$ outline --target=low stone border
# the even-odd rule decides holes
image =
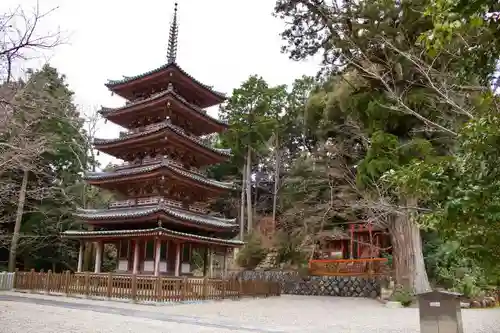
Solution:
[[[494,297],[488,296],[481,299],[472,299],[468,302],[470,308],[489,308],[497,306],[498,304],[497,300]]]
[[[237,277],[246,280],[262,279],[270,281],[279,282],[281,287],[282,294],[303,295],[327,296],[362,297],[376,298],[380,295],[380,291],[383,278],[356,277],[356,276],[347,277],[341,276],[310,276],[302,277],[297,272],[289,271],[270,270],[268,271],[244,271],[236,273]]]

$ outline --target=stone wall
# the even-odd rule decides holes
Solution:
[[[271,270],[267,271],[242,271],[235,274],[244,280],[249,280],[262,279],[279,282],[281,286],[283,294],[304,295],[329,296],[358,297],[367,297],[374,298],[379,297],[380,293],[382,278],[376,278],[358,277],[354,276],[350,277],[334,276],[308,276],[304,277],[293,271],[288,271]]]

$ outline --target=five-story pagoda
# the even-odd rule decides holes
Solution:
[[[118,260],[117,271],[137,274],[178,275],[191,273],[191,257],[194,249],[204,257],[204,276],[207,272],[207,260],[209,253],[217,252],[225,254],[232,248],[242,245],[242,241],[232,240],[238,231],[237,221],[208,215],[204,202],[233,188],[232,184],[208,179],[202,170],[208,165],[225,161],[231,153],[227,150],[213,148],[201,141],[200,136],[225,130],[228,125],[209,116],[203,109],[224,102],[224,95],[197,81],[178,66],[176,60],[178,26],[176,5],[170,30],[167,64],[143,74],[114,81],[109,81],[106,85],[109,90],[128,100],[125,106],[117,108],[103,108],[100,113],[108,120],[129,130],[115,139],[94,139],[94,148],[125,161],[122,165],[110,171],[87,173],[85,177],[88,183],[114,192],[121,200],[111,203],[108,209],[80,209],[76,213],[86,224],[94,225],[94,231],[65,231],[63,237],[81,240],[78,267],[78,271],[82,271],[84,246],[90,242],[96,242],[95,273],[101,272],[103,243],[115,243],[118,249]]]

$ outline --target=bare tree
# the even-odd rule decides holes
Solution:
[[[13,77],[14,67],[16,63],[21,63],[29,59],[40,55],[40,52],[44,50],[51,50],[62,43],[62,40],[60,31],[40,34],[40,22],[57,9],[56,7],[44,12],[40,11],[38,2],[36,6],[31,12],[28,12],[20,6],[8,12],[0,14],[0,67],[2,76],[6,82],[10,82]]]
[[[21,6],[0,15],[0,176],[2,180],[2,203],[13,202],[17,201],[17,210],[15,220],[14,232],[10,241],[9,270],[14,270],[20,233],[21,223],[24,212],[30,174],[35,173],[39,174],[47,171],[39,165],[40,157],[51,149],[49,143],[51,139],[48,134],[44,136],[37,136],[33,131],[47,116],[48,111],[32,93],[26,88],[30,86],[30,77],[27,82],[13,81],[16,66],[22,67],[25,61],[37,56],[41,51],[53,49],[62,42],[60,32],[40,34],[40,22],[57,8],[52,9],[46,12],[41,12],[38,3],[32,12],[26,12]],[[22,180],[20,186],[14,183],[7,175],[22,170]],[[35,188],[31,191],[40,197],[47,195],[47,189]],[[14,192],[18,192],[17,199],[13,200]]]
[[[5,126],[0,129],[0,136],[2,140],[0,144],[0,176],[3,180],[1,187],[3,191],[2,201],[5,203],[17,201],[17,209],[14,230],[10,243],[9,260],[9,270],[13,271],[15,267],[22,218],[24,213],[29,177],[32,172],[40,173],[43,169],[39,168],[38,162],[42,154],[50,150],[50,138],[46,136],[37,136],[34,131],[47,114],[40,105],[31,105],[35,101],[25,95],[30,93],[26,88],[30,82],[23,87],[7,83],[2,86],[2,106],[0,110],[2,122]],[[4,177],[7,173],[22,171],[22,181],[19,189],[10,177]],[[18,190],[18,198],[14,200],[14,192]],[[39,191],[42,196],[45,191]]]
[[[98,124],[100,120],[100,115],[94,107],[94,110],[87,115],[86,120],[86,131],[87,137],[86,141],[88,144],[86,157],[92,160],[90,164],[89,161],[85,161],[85,163],[81,170],[86,170],[86,167],[91,164],[92,165],[92,171],[96,171],[96,155],[95,151],[91,145],[94,139],[99,128]],[[84,256],[84,270],[89,270],[90,268],[94,250],[93,244],[90,244],[90,246],[86,246]],[[88,195],[88,189],[89,185],[85,183],[82,188],[82,200],[83,208],[88,208],[89,204],[87,199]],[[89,231],[93,230],[93,226],[88,225]]]

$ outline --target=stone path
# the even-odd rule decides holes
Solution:
[[[283,332],[279,330],[271,330],[253,327],[239,324],[239,325],[222,320],[217,322],[196,317],[177,315],[170,315],[163,312],[155,311],[146,311],[138,309],[129,308],[117,306],[101,305],[99,301],[95,301],[95,305],[81,302],[72,302],[58,297],[58,299],[38,298],[34,298],[22,296],[8,295],[0,296],[0,302],[17,302],[27,304],[50,307],[56,307],[73,310],[93,311],[99,313],[116,315],[161,321],[171,323],[218,329],[217,331],[226,330],[246,332],[255,332],[270,333]],[[148,308],[148,306],[141,306]]]
[[[387,309],[374,300],[355,298],[312,297],[300,296],[284,296],[265,299],[247,299],[239,301],[222,301],[183,305],[157,306],[150,306],[108,301],[101,301],[39,295],[8,293],[0,293],[0,333],[28,332],[39,333],[60,332],[77,333],[98,332],[115,333],[146,331],[151,333],[162,332],[188,333],[205,332],[223,333],[232,332],[251,332],[274,333],[282,332],[353,333],[375,332],[380,333],[418,333],[418,309]],[[465,333],[500,333],[500,309],[463,310]]]

